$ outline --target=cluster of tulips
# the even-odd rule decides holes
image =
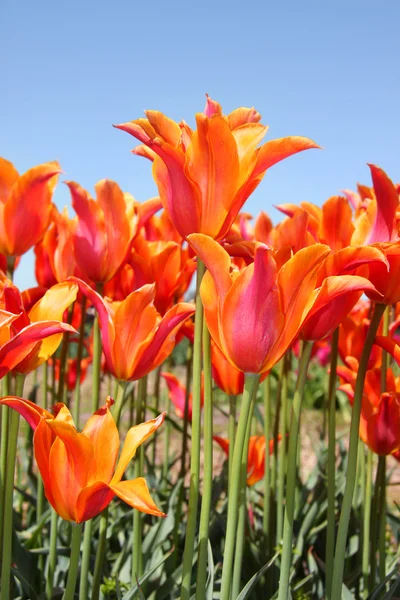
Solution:
[[[310,360],[320,359],[329,378],[326,406],[326,546],[321,558],[325,598],[336,600],[342,597],[349,523],[360,470],[364,473],[363,544],[360,550],[361,582],[358,592],[365,598],[387,576],[386,455],[400,456],[400,378],[396,376],[400,347],[396,335],[400,320],[400,190],[380,167],[370,165],[372,184],[329,198],[321,207],[305,202],[278,206],[285,217],[276,227],[264,212],[255,219],[241,210],[270,167],[294,154],[319,146],[305,137],[290,137],[262,142],[267,130],[255,108],[240,108],[225,116],[220,105],[207,96],[204,112],[197,114],[195,131],[184,121],[177,123],[157,111],[146,111],[146,117],[116,126],[141,142],[132,152],[151,161],[159,196],[140,204],[114,181],[102,180],[95,185],[96,199],[76,182],[66,181],[76,215],[70,219],[67,209],[60,213],[51,200],[62,169],[56,161],[40,165],[20,175],[9,161],[0,158],[0,374],[2,378],[0,491],[1,599],[31,597],[18,572],[14,510],[20,510],[22,526],[27,517],[14,489],[19,455],[19,415],[25,419],[33,432],[35,486],[23,472],[17,479],[34,496],[38,543],[43,545],[43,526],[51,532],[48,549],[36,555],[42,598],[56,597],[55,578],[60,517],[69,523],[70,564],[63,586],[63,600],[74,599],[79,577],[79,600],[108,598],[102,587],[106,570],[108,507],[115,496],[134,509],[129,533],[132,546],[131,586],[139,596],[150,575],[143,572],[142,547],[144,532],[155,519],[144,520],[142,512],[159,519],[169,511],[153,476],[146,484],[145,451],[153,445],[152,466],[164,455],[163,476],[168,483],[180,477],[177,523],[184,522],[184,545],[178,547],[175,527],[169,549],[178,568],[172,597],[228,600],[250,597],[256,585],[265,586],[261,596],[287,600],[296,582],[293,545],[302,404]],[[262,490],[255,503],[263,518],[258,550],[265,566],[273,560],[279,567],[279,582],[269,582],[266,567],[245,586],[243,558],[248,531],[255,517],[247,496],[254,485]],[[352,408],[345,488],[338,496],[335,479],[337,463],[336,390],[344,391]],[[19,257],[34,247],[37,287],[20,292],[12,281]],[[215,441],[228,455],[226,485],[215,502]],[[227,511],[220,552],[209,541],[213,511]],[[226,432],[214,437],[215,407],[227,396]],[[187,375],[172,373],[174,347],[185,342]],[[180,472],[171,468],[170,436],[181,437]],[[22,398],[26,374],[34,372],[35,394],[28,399]],[[298,365],[292,403],[288,391],[292,363]],[[89,392],[92,414],[79,432]],[[196,276],[195,302],[184,301]],[[124,477],[138,449],[132,479]],[[161,412],[162,388],[168,396],[166,412]],[[173,431],[172,403],[181,424]],[[190,454],[189,489],[183,485]],[[379,456],[374,486],[374,454]],[[91,371],[92,387],[82,385]],[[119,430],[127,433],[121,450]],[[222,558],[214,573],[213,556]],[[150,373],[155,392],[148,394]],[[253,418],[256,407],[263,424]]]

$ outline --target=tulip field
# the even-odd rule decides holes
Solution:
[[[382,166],[368,165],[366,181],[320,202],[278,205],[282,221],[274,225],[265,211],[253,216],[245,212],[247,200],[273,165],[299,153],[284,165],[290,177],[291,161],[301,161],[303,150],[321,151],[313,140],[296,136],[264,141],[267,130],[255,108],[239,108],[225,116],[219,103],[207,96],[204,111],[195,115],[196,129],[154,110],[130,122],[114,125],[124,153],[126,141],[138,140],[132,161],[148,159],[159,195],[141,203],[109,178],[93,183],[93,194],[64,174],[58,161],[37,165],[20,174],[9,160],[0,157],[0,530],[0,600],[174,600],[400,599],[400,326],[400,188]],[[21,256],[33,248],[37,287],[20,289],[12,282]],[[74,216],[52,203],[55,185],[67,185]]]

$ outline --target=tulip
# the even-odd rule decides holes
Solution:
[[[175,345],[175,337],[182,323],[194,313],[194,306],[188,303],[179,303],[167,311],[162,318],[154,307],[155,285],[145,285],[134,291],[124,300],[120,302],[111,302],[103,298],[81,280],[74,278],[70,278],[77,283],[81,291],[93,304],[99,315],[103,349],[109,370],[118,380],[135,380],[143,377],[162,363],[172,351]]]
[[[12,396],[1,399],[0,403],[8,406],[22,415],[34,431],[34,453],[44,484],[45,495],[56,512],[65,520],[78,523],[91,519],[107,507],[115,495],[139,511],[158,516],[165,516],[157,507],[151,498],[144,478],[121,481],[129,462],[135,455],[137,448],[164,422],[165,412],[156,418],[132,427],[128,432],[117,464],[117,460],[120,444],[119,434],[110,410],[113,401],[109,396],[105,405],[90,417],[81,434],[77,432],[71,415],[67,407],[61,403],[56,404],[53,409],[54,415],[28,400]]]
[[[20,176],[10,161],[0,158],[0,252],[8,256],[18,256],[23,254],[36,244],[43,235],[47,228],[50,220],[52,207],[52,196],[61,169],[57,162],[49,162],[30,169]]]
[[[260,436],[251,436],[249,439],[248,458],[247,467],[247,485],[252,486],[264,477],[265,467],[265,460],[266,440],[265,436],[258,435]],[[218,436],[214,436],[213,439],[219,444],[226,454],[229,457],[229,440]],[[274,448],[274,441],[273,439],[269,441],[269,454],[272,455]],[[279,435],[278,440],[281,440],[281,435]]]
[[[16,373],[26,373],[34,370],[48,359],[57,349],[61,341],[63,332],[75,332],[74,328],[62,322],[64,312],[76,298],[78,286],[72,282],[65,282],[54,286],[43,295],[28,312],[24,309],[22,297],[15,286],[7,284],[3,285],[2,293],[6,310],[19,314],[18,318],[13,321],[6,337],[3,336],[4,341],[8,340],[0,350],[0,358],[4,349],[6,365],[8,360],[6,353],[23,340],[29,341],[31,334],[33,343],[29,352],[13,368]]]
[[[104,179],[98,182],[95,186],[97,197],[97,202],[91,198],[88,192],[75,182],[66,182],[72,195],[72,204],[78,216],[78,221],[73,238],[75,257],[78,266],[88,279],[97,283],[104,283],[111,279],[124,262],[137,229],[139,218],[134,199],[128,194],[124,194],[116,182]]]
[[[116,126],[120,129],[129,133],[145,145],[138,148],[133,152],[153,160],[153,175],[158,187],[161,201],[175,227],[183,238],[192,233],[204,233],[216,239],[222,239],[227,234],[242,206],[261,181],[267,169],[284,159],[303,150],[319,147],[312,141],[302,137],[290,137],[273,140],[258,147],[268,128],[260,123],[261,116],[253,109],[239,108],[227,116],[223,115],[220,105],[208,97],[205,112],[196,114],[197,131],[193,131],[184,123],[179,124],[157,111],[146,111],[146,117]]]
[[[313,301],[313,292],[318,270],[330,249],[326,246],[317,244],[299,251],[279,271],[271,253],[264,244],[256,244],[254,264],[247,266],[239,273],[230,271],[231,262],[228,253],[216,242],[209,237],[201,234],[194,234],[188,237],[189,242],[208,269],[203,278],[201,293],[207,324],[214,341],[231,363],[238,369],[246,373],[260,374],[271,369],[282,356],[296,336]]]

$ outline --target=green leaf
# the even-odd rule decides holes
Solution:
[[[123,596],[122,600],[132,600],[137,593],[144,595],[141,591],[141,587],[151,576],[154,572],[158,570],[161,565],[172,555],[173,551],[172,549],[171,551],[164,555],[162,559],[151,569],[145,573],[142,577],[140,577],[136,585]]]
[[[253,590],[255,586],[263,575],[273,564],[277,558],[281,553],[277,552],[268,563],[261,568],[248,582],[239,595],[236,600],[247,600],[251,598],[250,594]]]

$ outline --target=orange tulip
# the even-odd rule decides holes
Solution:
[[[271,369],[292,343],[312,305],[314,288],[319,267],[329,251],[329,247],[317,244],[299,251],[278,270],[276,263],[271,253],[264,244],[256,244],[254,263],[246,267],[240,272],[230,272],[231,264],[229,255],[219,244],[209,237],[201,234],[193,234],[188,237],[188,241],[205,264],[208,270],[204,276],[201,287],[201,293],[207,324],[212,338],[232,364],[245,373],[262,373]]]
[[[117,460],[120,444],[119,434],[110,410],[113,400],[109,397],[104,405],[90,417],[81,434],[77,432],[71,415],[67,407],[60,402],[53,407],[54,415],[33,403],[18,397],[5,397],[0,402],[14,409],[23,416],[34,431],[34,451],[39,470],[43,479],[45,494],[49,502],[57,513],[65,520],[80,523],[94,517],[104,510],[115,496],[142,512],[158,516],[165,516],[157,507],[151,497],[144,478],[121,481],[129,462],[135,455],[137,448],[164,422],[165,414],[131,428],[128,432],[117,464]]]
[[[109,370],[118,380],[135,380],[141,378],[162,363],[172,351],[175,345],[175,338],[178,331],[183,322],[194,313],[194,306],[188,303],[179,303],[166,312],[162,318],[154,306],[155,285],[145,285],[131,293],[127,298],[119,302],[112,302],[104,299],[91,288],[81,280],[72,278],[78,284],[81,291],[93,304],[98,313],[99,317],[103,349]]]
[[[43,363],[57,350],[62,338],[62,333],[66,331],[75,332],[74,328],[62,322],[64,312],[76,298],[78,286],[70,282],[65,282],[51,287],[43,296],[27,313],[24,308],[22,298],[17,288],[13,285],[3,284],[2,293],[5,309],[18,314],[18,318],[13,321],[8,331],[2,335],[2,341],[10,342],[24,332],[23,339],[29,336],[29,332],[35,332],[35,343],[27,356],[18,365],[14,367],[14,371],[20,373],[26,373],[34,370]],[[40,331],[44,331],[41,339]]]
[[[111,279],[124,262],[137,229],[139,219],[135,201],[129,194],[124,194],[116,182],[104,179],[98,182],[95,186],[97,197],[97,202],[91,198],[88,192],[75,182],[66,182],[72,195],[72,204],[78,216],[78,221],[73,238],[75,257],[78,266],[89,280],[99,283],[103,283]]]
[[[22,255],[38,242],[47,228],[50,220],[52,206],[51,202],[54,189],[61,169],[57,162],[49,162],[30,169],[20,176],[10,161],[0,158],[0,252],[8,256],[17,256]]]
[[[266,440],[265,436],[251,436],[249,440],[247,472],[247,485],[252,486],[264,477],[265,467],[265,460]],[[228,457],[229,453],[229,440],[218,436],[214,436],[213,439],[219,444]],[[269,440],[269,453],[272,454],[274,450],[274,440]],[[279,435],[279,440],[282,438]]]
[[[208,98],[205,111],[196,115],[197,130],[193,131],[184,123],[179,124],[157,111],[146,111],[146,117],[116,126],[120,129],[129,133],[145,145],[138,148],[133,152],[153,160],[153,175],[158,186],[161,201],[175,227],[184,239],[190,233],[202,232],[218,240],[225,237],[246,200],[259,184],[268,168],[294,154],[307,149],[319,147],[312,141],[302,137],[289,137],[270,141],[259,148],[259,144],[266,134],[267,128],[259,122],[261,117],[254,109],[240,108],[225,116],[220,105]]]
[[[1,283],[1,300],[6,311],[14,314],[14,318],[5,326],[1,328],[0,337],[0,378],[11,369],[18,373],[26,373],[32,371],[44,362],[55,352],[61,341],[63,332],[75,332],[74,328],[67,324],[61,322],[65,309],[75,300],[78,288],[75,284],[67,282],[63,284],[59,284],[48,290],[40,300],[27,313],[24,308],[22,298],[17,288],[7,281]]]

